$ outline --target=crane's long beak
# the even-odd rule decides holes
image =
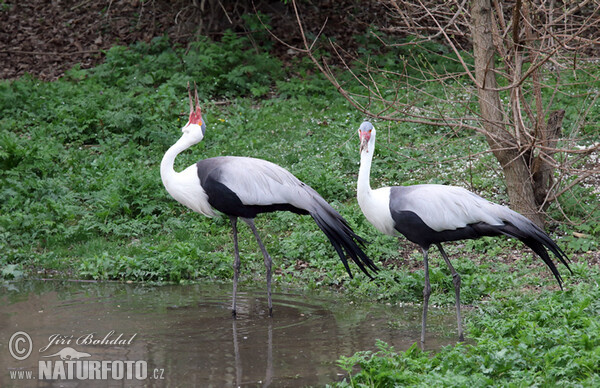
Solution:
[[[199,99],[198,95],[196,82],[194,80],[195,97],[195,104],[197,113],[199,113],[200,112]]]
[[[189,100],[190,108],[190,115],[191,115],[194,109],[192,98],[191,90],[189,82],[189,80],[187,84]]]
[[[367,153],[368,151],[368,147],[367,147],[370,137],[370,133],[368,132],[364,132],[360,131],[359,133],[360,139],[360,150],[361,154],[365,149]]]

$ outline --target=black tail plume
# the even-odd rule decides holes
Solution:
[[[496,227],[503,234],[517,238],[539,255],[552,272],[562,290],[562,278],[548,253],[548,249],[557,257],[562,264],[564,264],[571,274],[573,273],[568,263],[570,260],[564,252],[545,232],[523,216],[520,216],[523,218],[514,223],[507,223],[503,226]]]
[[[324,201],[325,203],[315,211],[310,213],[317,224],[327,237],[338,254],[348,273],[352,278],[353,276],[347,261],[348,255],[356,264],[369,278],[373,279],[367,268],[373,272],[377,272],[378,268],[370,258],[365,254],[361,248],[365,246],[366,241],[362,238],[354,233],[345,219]]]

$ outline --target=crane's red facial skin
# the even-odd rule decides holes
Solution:
[[[189,120],[187,125],[194,124],[198,124],[196,125],[202,126],[201,109],[199,105],[199,100],[198,96],[196,83],[194,81],[194,87],[195,91],[194,93],[195,97],[193,100],[190,86],[188,81],[187,87],[188,87],[189,102],[190,106],[190,111]],[[195,110],[194,107],[194,99],[195,101]]]
[[[371,135],[371,130],[367,131],[363,131],[359,130],[360,144],[360,153],[364,150],[368,151],[367,145],[370,139]]]
[[[188,125],[192,124],[196,124],[200,126],[202,125],[201,108],[197,105],[195,111],[191,110],[193,111],[190,112]]]

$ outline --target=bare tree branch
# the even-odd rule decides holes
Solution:
[[[495,0],[471,0],[484,6],[477,9],[488,14],[486,30],[492,40],[484,62],[477,58],[478,52],[469,50],[479,32],[474,26],[473,8],[467,9],[467,0],[382,0],[395,15],[396,25],[379,28],[380,33],[370,32],[384,50],[414,50],[424,54],[414,57],[399,56],[397,67],[383,68],[370,58],[362,58],[328,39],[322,39],[324,25],[319,27],[316,39],[307,39],[307,29],[300,17],[296,1],[291,1],[301,41],[300,47],[294,47],[275,37],[280,43],[307,56],[317,68],[353,108],[365,115],[387,121],[448,128],[456,133],[467,130],[484,136],[495,155],[504,171],[507,184],[515,187],[515,191],[534,192],[524,186],[536,187],[538,194],[543,192],[543,198],[537,198],[536,210],[516,209],[526,213],[544,212],[545,207],[598,173],[598,167],[587,162],[592,155],[598,155],[600,144],[590,142],[588,119],[600,95],[597,87],[576,95],[566,95],[563,86],[580,82],[570,80],[579,76],[600,85],[595,72],[586,70],[586,59],[582,54],[595,44],[600,44],[600,0],[585,0],[580,3],[557,0],[517,0],[510,2]],[[579,115],[568,121],[564,136],[550,134],[550,118],[556,110],[555,103],[566,97],[582,101]],[[436,52],[429,44],[436,39],[444,42],[450,53]],[[415,37],[406,41],[393,40],[397,34]],[[328,51],[332,56],[329,60],[316,53]],[[516,175],[508,171],[517,165],[522,166]],[[488,93],[487,101],[482,102],[481,90]],[[439,87],[428,87],[435,82]],[[380,32],[393,34],[387,37]]]

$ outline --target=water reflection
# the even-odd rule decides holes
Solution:
[[[143,380],[111,381],[109,386],[197,386],[210,387],[233,386],[295,386],[320,385],[344,378],[336,362],[340,355],[350,355],[359,350],[373,349],[376,339],[384,340],[398,349],[405,349],[418,341],[420,333],[420,307],[406,308],[369,303],[353,303],[337,294],[306,294],[278,289],[273,299],[274,317],[269,319],[263,289],[238,294],[238,319],[232,319],[230,312],[230,284],[148,286],[111,283],[51,282],[31,281],[2,285],[0,299],[0,386],[52,386],[57,382],[36,380],[25,383],[10,379],[10,372],[33,370],[34,377],[38,375],[38,362],[43,360],[60,361],[59,357],[43,358],[68,346],[92,356],[85,360],[114,361],[147,361],[148,377]],[[431,328],[445,334],[428,338],[427,346],[434,349],[454,341],[454,312],[450,310],[432,311]],[[9,339],[17,330],[30,334],[34,345],[32,355],[22,362],[12,358],[8,350]],[[107,337],[105,344],[77,343],[78,338],[91,334],[99,341]],[[64,342],[50,345],[43,353],[38,351],[59,333]],[[136,334],[130,344],[111,342],[117,339],[120,333],[124,339]],[[107,386],[106,381],[86,381],[85,386]],[[79,386],[79,381],[60,380],[60,386]]]

